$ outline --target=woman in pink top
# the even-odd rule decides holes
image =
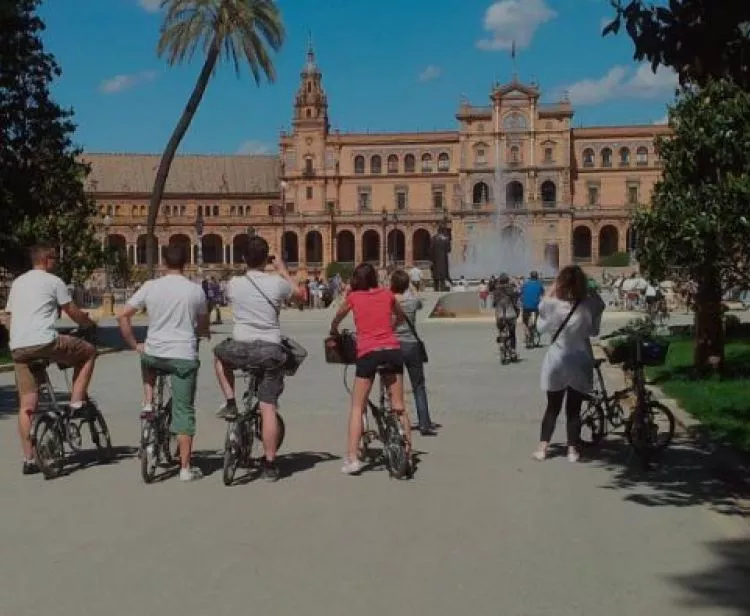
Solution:
[[[363,466],[359,458],[359,447],[363,429],[363,413],[379,366],[382,378],[389,391],[393,411],[399,415],[406,435],[408,452],[411,448],[409,423],[404,410],[403,377],[403,360],[399,342],[394,332],[394,314],[397,323],[404,320],[404,314],[393,293],[388,289],[378,287],[377,272],[373,266],[365,263],[356,267],[352,275],[351,288],[331,323],[331,335],[337,335],[339,325],[348,313],[352,311],[357,337],[357,348],[356,371],[350,411],[347,456],[342,471],[347,474],[357,474]]]

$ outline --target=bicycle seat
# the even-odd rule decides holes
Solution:
[[[246,365],[248,366],[243,366],[236,369],[238,371],[244,374],[257,377],[261,376],[263,373],[263,368],[253,365]]]
[[[28,365],[31,370],[45,370],[50,364],[50,360],[44,359],[35,359],[28,362]]]
[[[158,369],[152,369],[152,373],[157,377],[167,377],[171,375],[171,373],[164,370]]]
[[[599,367],[607,362],[606,358],[598,358],[596,359],[595,360],[595,366],[598,367]]]
[[[377,365],[376,370],[378,374],[389,373],[393,373],[394,371],[394,367],[392,364],[388,363],[382,363]]]

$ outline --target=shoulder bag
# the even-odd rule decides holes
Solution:
[[[426,346],[423,341],[417,333],[414,326],[408,317],[405,315],[405,321],[414,337],[416,338],[422,363],[428,363],[428,355],[426,350]]]
[[[293,339],[283,335],[281,337],[281,345],[286,355],[286,361],[284,365],[284,373],[289,376],[294,375],[308,354],[305,348]],[[275,312],[278,320],[280,313],[280,307],[275,304],[252,278],[248,273],[245,278],[249,281],[267,302],[271,305]]]
[[[579,306],[582,300],[578,300],[573,306],[555,333],[551,340],[550,345],[554,344],[559,337],[561,333],[568,323],[570,319]]]

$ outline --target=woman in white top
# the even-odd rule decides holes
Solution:
[[[588,289],[587,277],[579,266],[568,266],[561,270],[550,293],[540,302],[538,325],[540,331],[550,333],[553,338],[543,362],[541,377],[541,388],[547,392],[547,405],[541,428],[540,444],[533,456],[538,460],[544,460],[565,397],[567,428],[568,461],[578,462],[581,423],[580,412],[584,396],[593,389],[593,353],[589,337],[598,335],[605,304],[594,290]]]

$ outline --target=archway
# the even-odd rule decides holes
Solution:
[[[147,264],[147,241],[148,235],[143,234],[138,237],[136,243],[136,264]],[[157,261],[158,261],[159,252],[158,237],[156,249]]]
[[[223,263],[223,242],[221,237],[215,234],[209,234],[202,237],[202,255],[203,263],[208,264],[219,264]]]
[[[366,230],[362,237],[362,262],[368,262],[375,263],[379,262],[381,257],[380,252],[380,236],[376,230]]]
[[[590,229],[585,226],[577,226],[573,232],[573,259],[576,261],[590,261],[592,254],[592,237]]]
[[[347,230],[343,230],[338,233],[336,240],[336,261],[343,262],[352,263],[356,261],[355,248],[355,238],[353,233]]]
[[[391,264],[403,265],[405,260],[405,236],[403,231],[399,229],[393,229],[389,231],[387,238],[388,263]]]
[[[600,230],[599,237],[599,256],[600,258],[609,256],[617,252],[618,248],[619,236],[617,228],[611,225],[606,225]]]
[[[431,238],[429,232],[425,229],[421,228],[414,231],[412,240],[413,246],[413,259],[415,262],[420,261],[431,261]]]
[[[544,263],[555,270],[559,269],[560,256],[559,255],[559,245],[556,243],[547,243],[544,248]]]
[[[236,264],[240,264],[244,263],[244,256],[249,246],[249,236],[244,233],[234,236],[232,244],[232,263]]]
[[[550,180],[546,180],[541,185],[541,195],[542,199],[543,207],[555,207],[556,203],[556,186],[554,182]]]
[[[506,207],[510,209],[522,209],[524,202],[524,189],[522,183],[518,181],[510,181],[506,187]]]
[[[508,225],[502,229],[501,235],[502,241],[512,243],[522,239],[523,235],[523,231],[518,227],[514,225]]]
[[[283,233],[282,240],[282,258],[285,263],[291,263],[295,264],[299,263],[299,246],[298,237],[296,233],[292,231],[287,231]]]
[[[484,204],[489,202],[489,186],[485,182],[481,181],[475,184],[473,188],[472,201],[473,204]]]
[[[316,265],[318,266],[322,265],[323,259],[323,242],[321,233],[314,230],[307,233],[305,239],[305,257],[307,265],[310,266]]]

